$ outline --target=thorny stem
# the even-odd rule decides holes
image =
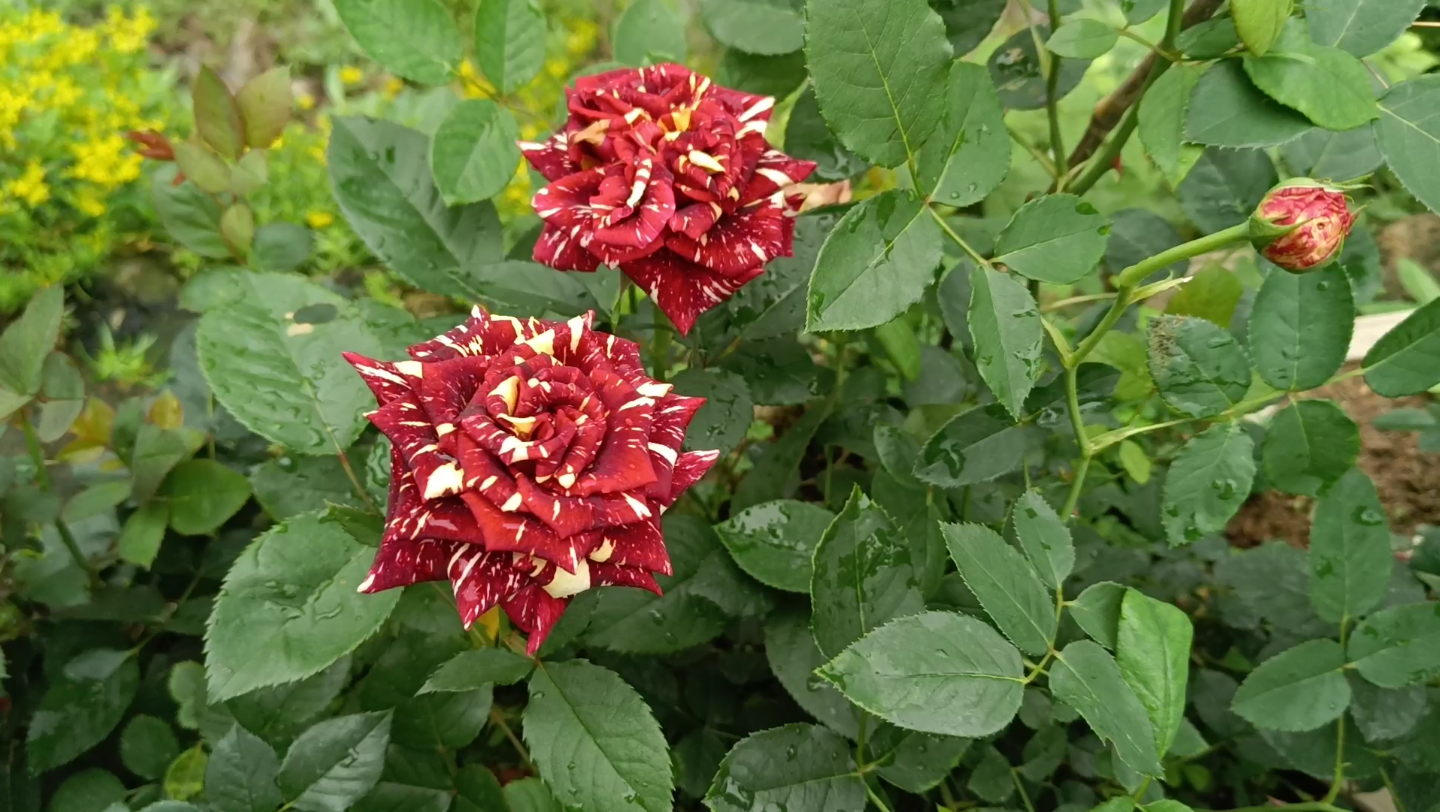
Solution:
[[[888,806],[874,791],[870,786],[868,781],[865,781],[862,777],[862,781],[865,785],[867,795],[871,802],[875,804],[882,812],[891,812]]]
[[[515,749],[528,769],[533,773],[538,774],[538,771],[533,762],[528,751],[496,708],[492,706],[489,716],[492,722],[499,727]]]
[[[34,466],[37,484],[46,492],[51,491],[51,483],[39,439],[29,419],[26,408],[18,412],[19,423],[25,438],[28,453]],[[57,516],[54,523],[62,542],[75,562],[88,576],[92,583],[99,583],[99,573],[84,555],[65,521]]]
[[[1027,811],[1028,812],[1035,812],[1035,809],[1024,786],[1017,769],[1012,767],[1010,769],[1012,780]]]
[[[1022,146],[1052,178],[1059,178],[1054,162],[1037,146],[1012,126],[1007,123],[1007,130],[1012,140]]]
[[[965,241],[944,219],[939,213],[932,208],[927,207],[933,217],[947,236],[971,257],[976,263],[982,266],[989,266],[990,262]]]
[[[344,449],[339,449],[337,444],[337,455],[343,469],[355,490],[371,513],[380,513],[379,509],[370,496],[367,490],[360,481]]]

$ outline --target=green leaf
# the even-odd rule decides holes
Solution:
[[[1418,394],[1440,383],[1440,298],[1417,309],[1382,337],[1367,353],[1363,361],[1366,382],[1377,394],[1392,398]]]
[[[1019,652],[995,631],[979,620],[951,612],[929,612],[900,618],[873,631],[816,672],[837,686],[846,696],[865,709],[905,729],[954,736],[987,736],[1004,728],[1018,711],[1023,693],[1022,668]]]
[[[1221,61],[1209,68],[1193,86],[1185,116],[1184,136],[1186,141],[1215,147],[1248,148],[1267,147],[1290,142],[1315,129],[1308,118],[1265,95],[1250,79],[1240,61],[1231,59]],[[1269,59],[1285,60],[1290,57],[1277,57]]]
[[[155,172],[151,180],[151,193],[157,216],[168,234],[187,249],[203,257],[214,259],[231,257],[231,251],[219,232],[221,208],[212,197],[203,192],[191,181],[177,186],[173,183],[179,168],[166,165]]]
[[[959,487],[990,480],[1012,471],[1020,465],[1026,447],[1024,434],[1001,404],[993,403],[963,412],[943,425],[923,446],[914,473],[921,481],[943,488]]]
[[[506,799],[513,812],[565,812],[555,801],[549,790],[539,778],[525,778],[518,780],[512,780],[503,787]]]
[[[167,770],[162,784],[165,795],[180,800],[193,798],[203,793],[208,757],[202,744],[198,744],[185,751],[171,763]],[[189,804],[179,804],[175,802],[164,803],[179,806],[183,812],[189,812],[195,808]],[[156,804],[146,809],[152,809],[165,804]],[[181,812],[172,808],[171,812]]]
[[[1352,691],[1352,699],[1349,711],[1357,727],[1368,743],[1381,743],[1401,738],[1414,729],[1424,713],[1427,703],[1426,688],[1421,685],[1413,685],[1392,689],[1378,687],[1365,680],[1351,676],[1348,680]]]
[[[991,54],[988,61],[988,68],[998,92],[1000,102],[1008,110],[1031,110],[1045,107],[1049,96],[1044,62],[1040,57],[1037,44],[1048,39],[1050,31],[1048,26],[1038,24],[1030,28],[1024,28],[1012,35]],[[1061,61],[1055,97],[1062,98],[1077,87],[1091,64],[1090,60],[1068,59]]]
[[[325,711],[349,682],[350,657],[341,658],[323,671],[299,681],[255,690],[227,702],[224,706],[238,722],[248,730],[271,740],[288,742],[318,716]],[[207,734],[205,738],[214,740],[219,737]]]
[[[791,724],[753,734],[737,743],[725,757],[705,798],[705,805],[715,812],[748,812],[752,810],[777,808],[801,812],[825,810],[862,810],[866,803],[866,789],[846,739],[819,726],[804,724]]]
[[[891,168],[913,158],[939,123],[946,95],[945,85],[952,55],[940,17],[922,0],[892,0],[882,3],[871,0],[807,0],[805,17],[807,65],[823,115],[844,146],[874,163]]]
[[[1057,614],[1054,601],[1030,565],[1020,553],[992,530],[980,524],[943,524],[942,528],[950,554],[963,580],[1001,631],[1023,652],[1037,656],[1049,651],[1057,632]]]
[[[1192,437],[1180,450],[1170,467],[1164,484],[1162,502],[1162,522],[1171,545],[1176,546],[1190,543],[1221,531],[1248,497],[1255,474],[1253,443],[1248,433],[1238,424],[1227,423],[1214,426]]]
[[[50,680],[29,722],[26,749],[30,769],[38,774],[70,762],[104,740],[119,723],[134,697],[140,681],[139,667],[129,652],[104,649],[92,649],[72,658]]]
[[[542,777],[562,805],[604,812],[636,806],[647,812],[671,810],[672,776],[666,740],[642,698],[615,673],[581,659],[547,664],[535,671],[529,682],[530,699],[523,717],[524,737]]]
[[[903,313],[894,319],[879,326],[874,329],[874,337],[886,356],[900,373],[903,381],[912,382],[919,378],[921,370],[920,345],[914,329]]]
[[[1323,493],[1316,506],[1311,525],[1309,552],[1311,599],[1320,618],[1333,622],[1341,622],[1361,616],[1379,604],[1388,590],[1393,560],[1390,550],[1390,532],[1384,511],[1372,481],[1360,469],[1351,469]]]
[[[807,86],[792,106],[784,131],[785,152],[797,159],[814,161],[817,165],[810,182],[825,180],[836,181],[849,178],[867,169],[870,165],[841,145],[829,128],[821,114],[813,89]],[[927,149],[931,149],[938,136],[927,143]]]
[[[715,527],[716,533],[742,570],[769,586],[793,592],[808,593],[810,588],[813,553],[823,534],[835,517],[833,513],[816,504],[792,500],[777,500],[748,507]]]
[[[559,273],[538,263],[522,260],[509,260],[470,267],[463,275],[451,275],[450,281],[464,289],[466,298],[484,303],[490,307],[520,316],[578,315],[601,306],[585,281],[600,279],[599,274],[581,274]]]
[[[432,674],[420,690],[421,694],[436,692],[459,692],[479,689],[488,684],[509,685],[518,682],[529,675],[535,664],[531,659],[502,648],[489,648],[463,652],[445,663]]]
[[[216,194],[228,191],[231,184],[231,168],[208,147],[196,141],[185,141],[174,144],[175,163],[182,173],[204,191]]]
[[[528,84],[542,69],[545,56],[546,22],[539,4],[531,0],[481,0],[475,11],[474,50],[480,70],[501,93],[508,94]]]
[[[218,700],[240,695],[256,688],[293,681],[318,672],[368,638],[390,614],[399,598],[398,590],[367,596],[355,592],[368,570],[373,550],[356,542],[339,524],[315,514],[304,514],[273,528],[246,548],[227,575],[210,620],[207,635],[207,665],[210,695]]]
[[[1292,0],[1234,0],[1231,10],[1235,25],[1241,39],[1252,54],[1263,56],[1281,35],[1291,12]]]
[[[1133,26],[1147,21],[1166,8],[1167,4],[1166,0],[1120,0],[1120,6],[1125,15],[1127,22]]]
[[[333,453],[352,444],[366,424],[363,412],[371,407],[374,396],[339,354],[346,350],[372,356],[384,355],[379,341],[364,323],[347,311],[324,323],[300,323],[295,316],[311,304],[332,311],[346,307],[344,300],[310,283],[291,284],[268,301],[249,299],[213,309],[202,316],[196,336],[200,365],[217,400],[242,424],[270,440],[306,454]]]
[[[1282,150],[1283,158],[1292,171],[1323,180],[1343,182],[1357,179],[1371,174],[1384,163],[1374,126],[1342,132],[1333,132],[1317,128],[1286,144]]]
[[[778,98],[786,98],[804,83],[806,78],[804,52],[799,51],[777,56],[764,56],[746,53],[736,49],[725,49],[714,77],[718,84],[758,95],[766,95]],[[807,90],[805,94],[810,96],[817,120],[819,116],[818,106],[813,99],[813,91]],[[793,153],[787,132],[786,151]]]
[[[621,15],[615,25],[612,41],[615,60],[623,64],[635,66],[666,61],[683,62],[687,55],[684,25],[664,0],[635,0]]]
[[[1210,147],[1202,154],[1184,180],[1175,190],[1184,213],[1205,233],[1213,233],[1246,222],[1265,195],[1278,181],[1278,175],[1268,155],[1262,150],[1230,150]]]
[[[1171,604],[1153,599],[1134,589],[1127,589],[1121,604],[1116,649],[1116,659],[1123,678],[1135,693],[1148,714],[1155,736],[1157,753],[1163,757],[1170,749],[1184,717],[1189,661],[1193,632],[1190,617]]]
[[[996,398],[1017,421],[1022,417],[1024,404],[1040,371],[1040,359],[1044,339],[1039,308],[1025,284],[1011,274],[1004,274],[987,267],[971,266],[971,297],[967,320],[975,351],[975,364]]]
[[[465,99],[454,106],[435,132],[430,145],[430,161],[435,182],[447,205],[453,206],[488,199],[501,191],[510,181],[520,160],[520,152],[516,144],[520,131],[511,113],[489,99]]]
[[[1342,647],[1332,639],[1317,639],[1307,641],[1267,659],[1245,678],[1235,695],[1231,709],[1260,728],[1298,732],[1318,728],[1341,716],[1349,705],[1351,694],[1343,672],[1345,660]]]
[[[671,515],[664,520],[664,530],[674,574],[655,576],[664,594],[658,596],[648,591],[619,587],[602,590],[585,639],[588,644],[623,653],[657,653],[677,651],[706,642],[723,632],[728,616],[750,613],[766,599],[735,567],[709,525],[695,516]]]
[[[707,27],[716,40],[727,46],[755,54],[774,55],[784,54],[799,50],[804,44],[803,3],[798,0],[700,0],[700,13]]]
[[[154,560],[163,541],[166,528],[169,524],[170,512],[168,504],[164,501],[156,500],[142,505],[127,519],[117,543],[117,552],[122,560],[148,568]]]
[[[875,731],[868,744],[869,752],[874,763],[881,765],[877,772],[888,783],[913,793],[924,793],[938,785],[953,769],[970,744],[970,739],[961,737],[939,736],[907,730],[883,723]]]
[[[251,259],[257,269],[272,272],[283,272],[292,270],[303,264],[310,257],[314,242],[314,233],[306,227],[284,222],[272,222],[261,226],[257,229],[251,251]]]
[[[1089,641],[1078,641],[1069,644],[1059,653],[1050,669],[1050,686],[1055,698],[1077,710],[1100,738],[1113,743],[1117,755],[1130,768],[1148,776],[1163,776],[1154,735],[1145,708],[1136,694],[1124,680],[1121,670],[1113,657],[1096,643]]]
[[[100,810],[129,809],[124,802],[127,792],[123,783],[112,773],[106,770],[92,767],[69,776],[56,788],[47,808],[48,812],[96,812]]]
[[[436,0],[336,0],[335,8],[345,26],[364,52],[389,71],[403,78],[427,85],[445,84],[463,56],[462,38],[445,7]]]
[[[1405,32],[1420,14],[1426,5],[1426,0],[1329,0],[1325,2],[1306,6],[1306,18],[1314,41],[1322,45],[1338,47],[1358,57],[1367,56],[1384,48]]]
[[[1073,569],[1075,562],[1075,550],[1069,529],[1041,494],[1035,490],[1027,490],[1013,505],[1010,517],[1019,545],[1044,584],[1052,591],[1058,591]]]
[[[273,748],[264,741],[237,724],[216,744],[206,767],[205,778],[206,798],[216,812],[271,812],[283,804],[284,800],[276,783],[280,768],[280,762]],[[315,743],[313,736],[309,741]]]
[[[457,794],[451,812],[509,812],[505,792],[491,770],[478,764],[470,764],[463,766],[453,780]]]
[[[1137,483],[1143,485],[1149,482],[1152,472],[1152,462],[1142,446],[1135,441],[1126,439],[1119,444],[1118,453],[1119,460],[1127,475]]]
[[[269,167],[267,153],[260,149],[251,149],[237,162],[231,175],[228,190],[241,197],[251,194],[265,187],[269,182]],[[276,270],[271,268],[263,268],[267,270]]]
[[[314,457],[300,456],[288,456],[266,461],[252,470],[249,482],[257,500],[274,521],[281,521],[329,504],[360,508],[363,504],[337,456]],[[363,462],[352,455],[352,464],[357,468],[363,467]],[[387,452],[385,460],[388,467],[389,457]]]
[[[0,408],[1,420],[41,390],[44,362],[54,347],[59,334],[64,308],[63,286],[55,285],[40,291],[31,299],[22,315],[7,326],[0,336],[0,391],[6,408]]]
[[[390,122],[351,117],[335,118],[327,158],[333,193],[351,227],[372,251],[402,278],[430,292],[466,298],[475,268],[503,260],[501,231],[494,207],[487,202],[449,208],[433,182],[428,157],[428,139],[421,133]]]
[[[1183,30],[1177,38],[1176,44],[1182,53],[1194,59],[1204,60],[1217,59],[1239,50],[1241,43],[1232,17],[1225,16],[1204,21]]]
[[[1350,343],[1355,313],[1351,287],[1342,268],[1336,263],[1326,268],[1306,274],[1294,274],[1271,268],[1255,300],[1249,321],[1249,345],[1252,349],[1257,370],[1266,382],[1280,390],[1303,391],[1323,385],[1343,365]]]
[[[1245,56],[1244,68],[1257,87],[1279,102],[1299,111],[1317,125],[1332,130],[1346,130],[1362,126],[1378,117],[1370,74],[1360,60],[1341,49],[1314,44],[1307,34],[1304,23],[1297,20],[1287,25],[1285,31],[1267,56]]]
[[[1146,152],[1172,188],[1178,186],[1185,178],[1203,151],[1200,147],[1185,143],[1187,115],[1193,92],[1201,78],[1203,70],[1198,66],[1180,64],[1174,66],[1159,77],[1141,99],[1138,114],[1138,134]]]
[[[1262,457],[1267,480],[1274,489],[1296,494],[1314,496],[1340,478],[1355,464],[1361,445],[1359,430],[1337,405],[1327,400],[1299,400],[1273,417],[1266,432],[1262,448]]]
[[[1016,785],[1010,762],[995,746],[991,745],[985,747],[983,754],[965,785],[966,790],[983,800],[998,804],[1003,804],[1014,796]]]
[[[1111,51],[1120,36],[1118,31],[1101,21],[1087,18],[1076,18],[1062,24],[1050,37],[1046,44],[1047,50],[1062,57],[1080,59],[1093,59]]]
[[[1392,688],[1421,684],[1432,678],[1440,667],[1440,604],[1428,602],[1384,608],[1362,621],[1351,634],[1348,654],[1353,665],[1366,680],[1381,687]]]
[[[1011,162],[1011,145],[997,94],[986,70],[982,66],[957,61],[951,66],[946,103],[935,131],[920,150],[917,159],[920,189],[928,189],[930,198],[945,205],[961,207],[979,202],[996,189],[1009,173]],[[787,129],[786,150],[795,155]]]
[[[828,401],[810,407],[802,417],[788,428],[774,444],[755,461],[754,466],[741,480],[731,501],[730,511],[737,512],[754,505],[793,493],[799,465],[818,428],[828,415],[831,405]]]
[[[1243,400],[1251,381],[1250,365],[1238,343],[1231,334],[1203,318],[1167,316],[1151,321],[1149,332],[1148,366],[1162,396],[1168,404],[1183,414],[1194,417],[1211,417],[1222,413]]]
[[[807,301],[806,331],[857,330],[886,323],[918,301],[934,278],[934,271],[942,259],[941,233],[921,199],[904,190],[891,190],[867,199],[847,212],[822,245],[810,282]]]
[[[944,24],[947,38],[951,44],[956,58],[964,57],[977,48],[992,31],[1007,8],[1008,0],[932,0],[931,6],[940,16]]]
[[[1127,592],[1126,587],[1112,581],[1102,581],[1087,587],[1069,606],[1070,615],[1087,635],[1106,648],[1113,650],[1118,646],[1120,615],[1124,598]]]
[[[223,238],[232,246],[243,254],[248,254],[254,238],[255,226],[253,211],[244,202],[236,202],[226,208],[220,218],[219,227]]]
[[[996,239],[994,262],[1007,265],[1012,271],[1032,279],[1055,284],[1070,284],[1086,276],[1104,256],[1109,232],[1109,219],[1075,195],[1056,194],[1043,196],[1022,206]]]
[[[765,651],[767,662],[779,682],[800,707],[827,727],[851,739],[858,738],[858,709],[826,681],[815,678],[814,671],[828,661],[817,647],[811,632],[808,607],[804,611],[791,607],[773,613],[765,621]]]
[[[677,393],[706,399],[691,421],[684,445],[685,450],[718,449],[722,456],[730,453],[743,439],[754,417],[754,405],[745,381],[741,376],[725,370],[692,368],[681,372],[672,379]]]
[[[288,750],[276,776],[279,789],[292,807],[307,812],[344,812],[378,782],[384,765],[386,749],[389,743],[392,715],[390,711],[341,716],[318,723],[303,733]]]
[[[277,66],[249,80],[237,94],[236,101],[243,121],[246,144],[253,150],[267,150],[281,135],[291,116],[293,104],[289,66]]]
[[[1200,317],[1223,328],[1229,328],[1237,305],[1245,292],[1244,287],[1233,270],[1218,264],[1211,264],[1189,277],[1189,281],[1166,303],[1165,312],[1174,315]]]
[[[233,160],[239,157],[245,145],[244,127],[236,101],[221,78],[208,66],[202,65],[192,84],[192,104],[195,121],[195,129],[202,140],[223,157]]]
[[[179,744],[170,725],[162,719],[147,715],[138,715],[130,720],[121,733],[119,747],[121,761],[128,770],[144,779],[154,780],[163,776],[168,765],[180,752]]]
[[[167,476],[158,493],[159,497],[168,501],[170,526],[181,535],[207,535],[214,532],[238,511],[249,500],[251,489],[249,480],[212,459],[195,459],[181,462]]]
[[[817,644],[824,655],[833,657],[852,643],[893,618],[922,611],[924,604],[918,590],[907,543],[888,516],[856,487],[844,508],[825,531],[815,549],[810,593],[812,597],[812,629]]]

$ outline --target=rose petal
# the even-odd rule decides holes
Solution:
[[[664,250],[621,266],[621,270],[650,295],[657,306],[671,321],[682,335],[687,335],[701,313],[721,303],[746,283],[763,272],[763,265],[733,276],[723,275],[683,258],[672,251]]]

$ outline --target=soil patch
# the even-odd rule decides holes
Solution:
[[[1371,425],[1378,416],[1398,408],[1424,408],[1429,401],[1423,396],[1395,399],[1384,398],[1372,392],[1359,376],[1308,393],[1304,396],[1333,399],[1360,427],[1362,448],[1357,465],[1374,480],[1394,533],[1411,534],[1420,524],[1440,524],[1440,455],[1421,452],[1418,447],[1418,435],[1412,432],[1381,431]],[[1253,546],[1277,538],[1297,547],[1305,547],[1308,537],[1312,499],[1274,492],[1268,492],[1250,499],[1227,527],[1227,535],[1233,545],[1244,547]]]

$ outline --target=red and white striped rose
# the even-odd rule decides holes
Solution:
[[[528,648],[534,654],[574,594],[597,585],[625,585],[660,591],[651,573],[670,574],[659,514],[711,467],[719,453],[681,451],[687,426],[704,399],[675,395],[669,386],[646,377],[634,342],[591,330],[591,314],[562,322],[494,316],[476,308],[466,323],[409,351],[413,361],[385,362],[346,353],[381,404],[368,417],[392,442],[392,472],[386,528],[376,559],[360,591],[369,593],[431,580],[450,580],[465,626],[498,604],[529,637]]]
[[[769,146],[764,135],[775,99],[721,87],[679,65],[663,64],[639,69],[624,69],[578,79],[567,91],[569,118],[565,127],[543,143],[520,142],[521,150],[532,166],[551,183],[534,195],[533,206],[545,224],[534,250],[535,260],[560,270],[593,271],[602,264],[617,267],[648,293],[682,333],[687,333],[702,312],[720,303],[761,272],[769,260],[792,254],[793,219],[803,198],[786,192],[813,172],[814,163],[795,159]]]

